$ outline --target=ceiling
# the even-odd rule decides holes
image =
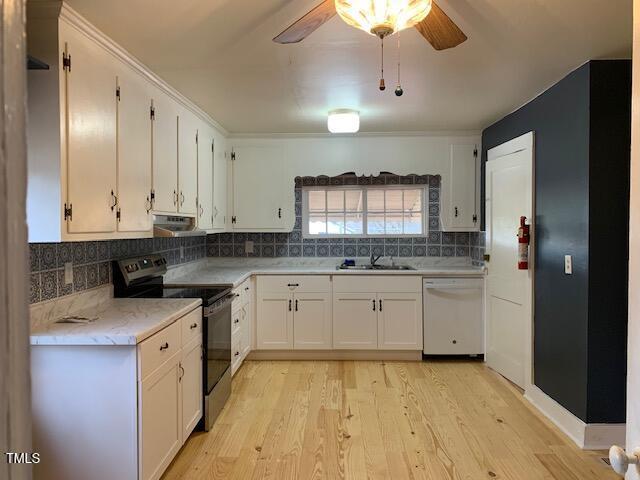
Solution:
[[[413,28],[401,33],[401,72],[404,97],[395,97],[397,50],[395,36],[385,42],[387,91],[378,91],[380,51],[378,39],[351,27],[336,16],[299,45],[277,45],[271,39],[321,1],[315,0],[68,0],[71,6],[210,114],[231,133],[326,133],[326,113],[334,108],[354,108],[361,111],[361,132],[398,132],[479,130],[519,107],[589,59],[630,58],[632,39],[632,0],[438,0],[439,4],[470,38],[455,49],[437,52]]]

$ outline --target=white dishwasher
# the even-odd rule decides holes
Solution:
[[[423,352],[427,355],[473,355],[484,354],[483,301],[484,282],[482,278],[423,278],[423,332],[424,342]]]

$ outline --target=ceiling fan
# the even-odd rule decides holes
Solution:
[[[294,23],[273,39],[276,43],[287,44],[300,42],[333,17],[338,13],[345,22],[352,26],[366,31],[383,39],[387,36],[409,27],[414,26],[431,45],[437,50],[443,50],[455,47],[467,40],[467,36],[460,29],[433,0],[325,0]]]

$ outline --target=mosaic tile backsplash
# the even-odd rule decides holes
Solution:
[[[111,261],[132,256],[150,253],[160,253],[166,257],[170,265],[182,264],[204,258],[206,253],[206,236],[185,238],[155,238],[124,240],[35,244],[30,244],[30,304],[49,300],[111,283]],[[73,283],[67,285],[64,281],[64,264],[69,262],[73,263]],[[181,259],[180,250],[183,246],[184,257]]]
[[[297,177],[295,181],[295,207],[296,217],[294,229],[289,233],[224,233],[207,236],[207,256],[216,257],[367,257],[372,254],[399,257],[470,257],[476,266],[482,263],[484,252],[484,232],[442,232],[439,218],[440,210],[440,176],[418,175],[399,176],[395,175],[363,176],[347,175],[334,177]],[[302,187],[328,185],[428,185],[428,236],[408,237],[317,239],[302,238]],[[254,252],[250,254],[245,253],[245,244],[246,240],[254,242]]]

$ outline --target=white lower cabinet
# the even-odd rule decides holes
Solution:
[[[337,349],[378,349],[378,334],[376,300],[375,294],[363,293],[334,293],[333,310],[333,347]]]
[[[141,382],[140,387],[139,413],[140,417],[140,440],[139,444],[140,458],[140,478],[144,480],[160,478],[162,474],[182,445],[182,419],[180,374],[180,358],[181,352],[177,352],[161,367]]]
[[[378,298],[378,348],[388,350],[422,350],[422,299],[420,294],[412,293],[379,293]]]
[[[182,442],[185,442],[197,425],[202,416],[203,392],[202,362],[203,360],[201,338],[197,338],[183,348],[182,353],[182,359],[180,365],[181,369],[182,399]]]
[[[259,276],[257,281],[256,338],[256,347],[260,350],[275,349],[279,350],[298,349],[302,350],[321,349],[332,349],[331,320],[332,316],[330,284],[330,276],[309,276]]]
[[[295,349],[332,349],[332,344],[331,327],[332,323],[331,300],[331,295],[328,293],[297,293],[293,295],[294,310],[293,319],[294,326],[293,331],[293,345]]]

